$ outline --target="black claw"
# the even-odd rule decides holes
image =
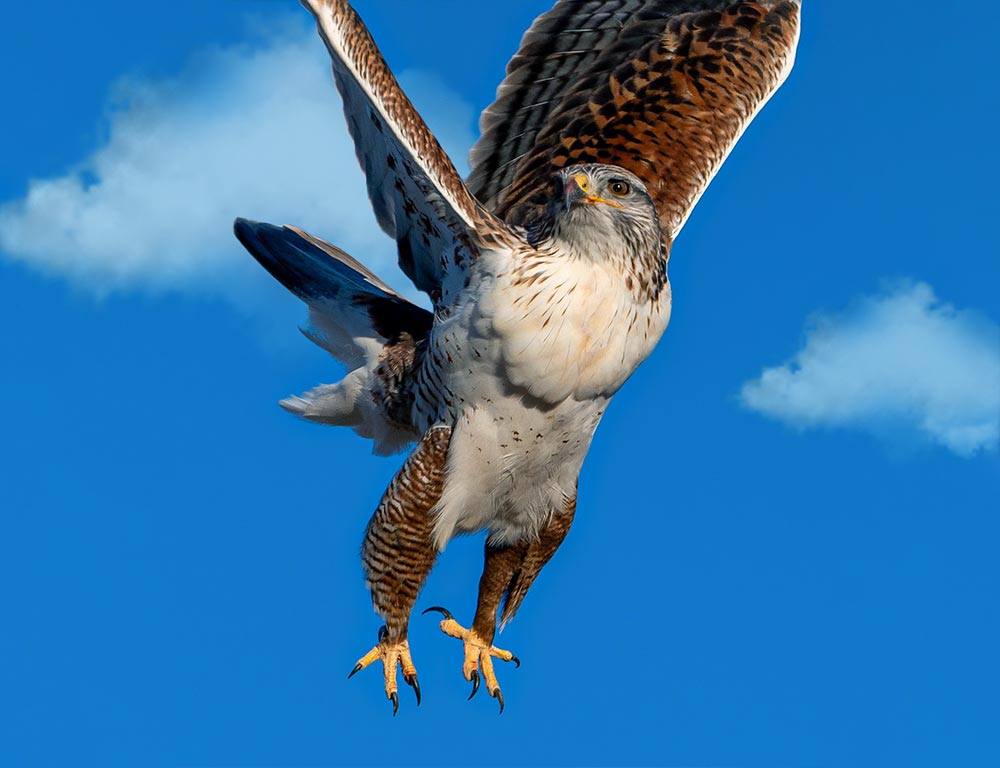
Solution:
[[[471,700],[476,694],[479,688],[480,678],[478,670],[473,670],[471,676],[471,680],[473,684],[472,692],[471,692],[467,700]]]
[[[393,705],[393,716],[395,717],[398,711],[399,702],[398,701],[398,694],[394,691],[389,695]]]
[[[505,704],[504,700],[503,695],[499,687],[491,691],[491,696],[497,699],[499,703],[499,714],[503,713]]]
[[[421,692],[418,679],[416,674],[409,676],[404,676],[405,682],[414,689],[417,706],[420,706],[421,702]]]
[[[388,630],[386,625],[384,625],[379,628],[378,633],[378,639],[379,643],[384,642],[388,635]]]
[[[350,679],[358,672],[363,668],[363,665],[359,662],[353,669],[349,674],[347,679]]]
[[[511,661],[515,662],[516,668],[520,667],[521,663],[518,657],[512,654]]]
[[[438,612],[442,614],[446,620],[453,620],[453,615],[446,609],[442,607],[438,606],[432,606],[423,611],[421,615],[425,615],[430,612]]]

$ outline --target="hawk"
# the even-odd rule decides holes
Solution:
[[[332,58],[333,73],[378,223],[397,243],[401,270],[432,300],[433,312],[408,302],[350,255],[295,227],[236,220],[235,235],[262,265],[309,306],[308,337],[347,366],[344,379],[281,402],[285,409],[310,421],[351,427],[383,455],[416,444],[390,484],[367,527],[360,554],[375,609],[384,622],[376,645],[358,661],[351,675],[379,660],[384,667],[385,693],[398,710],[397,666],[420,702],[420,686],[407,638],[409,615],[438,555],[456,535],[486,531],[485,560],[474,618],[467,629],[442,608],[441,630],[464,643],[463,674],[475,693],[481,682],[503,711],[504,701],[492,660],[520,663],[511,652],[493,646],[496,627],[512,619],[536,578],[563,541],[575,515],[579,470],[608,402],[656,345],[670,320],[671,292],[667,269],[672,244],[695,204],[750,121],[790,73],[798,38],[801,0],[560,0],[528,29],[491,106],[481,116],[481,137],[471,150],[471,174],[464,182],[395,79],[361,20],[346,0],[303,0]]]

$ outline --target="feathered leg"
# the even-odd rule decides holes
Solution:
[[[410,654],[407,638],[409,616],[418,595],[436,560],[437,550],[432,540],[434,522],[431,513],[440,498],[444,482],[445,465],[451,429],[437,426],[425,434],[390,484],[368,525],[362,547],[362,560],[375,611],[387,622],[380,631],[378,644],[357,662],[350,676],[380,659],[384,669],[386,696],[392,701],[394,714],[399,709],[395,666],[400,665],[405,681],[414,689],[418,705],[421,701],[416,669]]]
[[[500,623],[502,628],[513,618],[541,569],[549,562],[567,535],[574,519],[576,508],[576,497],[566,500],[566,504],[560,514],[553,515],[548,524],[540,533],[538,538],[530,543],[524,557],[509,582],[504,596],[504,603]]]
[[[489,694],[498,700],[501,713],[504,708],[504,698],[494,671],[492,657],[520,665],[519,659],[512,653],[494,646],[497,612],[503,600],[501,627],[514,616],[539,572],[552,557],[567,535],[575,513],[576,497],[568,500],[562,511],[554,514],[535,540],[511,545],[495,545],[486,540],[484,569],[480,582],[477,608],[471,629],[466,629],[457,623],[446,609],[439,607],[430,608],[425,611],[439,611],[444,617],[439,626],[445,634],[463,640],[465,653],[462,673],[473,685],[470,700],[478,690],[481,675]]]

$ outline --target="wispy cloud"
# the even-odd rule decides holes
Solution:
[[[240,300],[253,264],[231,235],[231,222],[236,215],[304,226],[346,248],[394,283],[405,280],[395,269],[395,246],[376,226],[332,79],[326,52],[311,26],[293,22],[258,45],[205,51],[186,71],[166,81],[126,80],[114,87],[105,143],[61,177],[29,181],[25,197],[0,205],[0,251],[4,256],[76,282],[100,294],[123,289],[174,289],[219,293]],[[404,87],[458,164],[473,140],[474,109],[428,75],[413,72],[400,75]]]
[[[973,312],[960,311],[937,300],[931,287],[922,283],[905,283],[883,295],[864,299],[841,315],[816,317],[811,321],[803,348],[785,365],[765,369],[759,378],[743,385],[741,399],[745,406],[798,427],[835,426],[861,428],[881,435],[902,430],[925,437],[967,458],[982,450],[996,450],[1000,436],[1000,326]]]

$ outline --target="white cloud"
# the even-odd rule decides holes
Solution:
[[[1000,327],[983,317],[939,302],[927,284],[905,283],[883,296],[866,298],[842,315],[817,317],[810,322],[804,347],[785,365],[765,369],[759,378],[743,385],[740,398],[747,407],[799,427],[837,426],[860,428],[879,434],[906,432],[917,433],[967,458],[982,450],[996,450],[1000,436]]]
[[[106,142],[62,177],[30,181],[26,197],[0,205],[0,250],[6,257],[79,283],[99,294],[125,289],[175,289],[219,293],[242,302],[255,264],[232,236],[232,220],[237,216],[297,224],[336,243],[400,287],[408,284],[395,267],[395,245],[377,228],[343,118],[341,103],[332,81],[326,50],[311,27],[293,22],[259,45],[206,51],[185,72],[172,79],[153,82],[130,80],[116,86]],[[401,82],[453,158],[462,158],[473,140],[474,109],[427,74],[402,73]]]

